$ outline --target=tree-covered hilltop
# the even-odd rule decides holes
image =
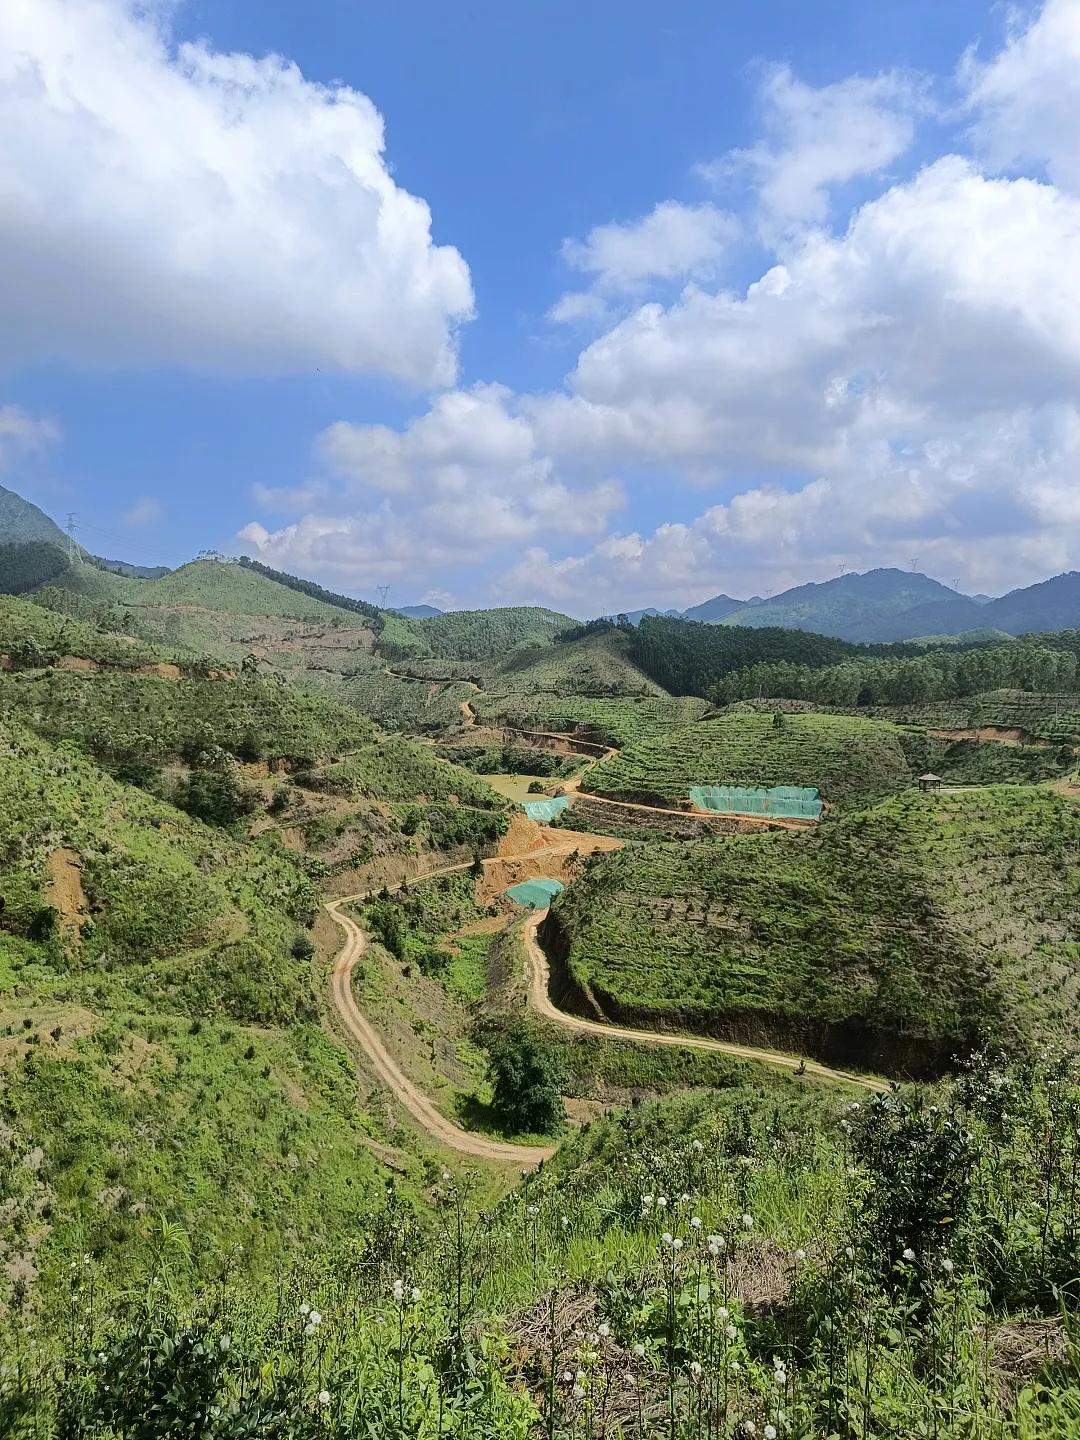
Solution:
[[[1080,631],[1068,631],[964,649],[946,647],[922,654],[899,657],[851,655],[834,664],[816,665],[785,659],[770,661],[764,658],[727,672],[709,691],[709,696],[718,706],[759,696],[811,701],[827,706],[902,706],[964,697],[1000,689],[1067,694],[1077,691]]]

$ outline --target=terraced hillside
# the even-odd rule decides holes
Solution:
[[[583,789],[617,799],[672,805],[688,802],[691,786],[699,784],[796,785],[817,787],[824,798],[832,802],[861,802],[895,792],[910,783],[912,772],[896,727],[887,722],[850,717],[794,714],[775,717],[757,714],[728,714],[669,734],[634,742],[590,771]]]
[[[154,644],[180,645],[237,667],[251,652],[285,671],[310,664],[344,669],[351,656],[368,654],[374,640],[371,620],[277,582],[244,566],[203,558],[153,580],[125,577],[84,565],[73,567],[57,583],[34,594],[39,603]]]
[[[351,655],[344,673],[321,669],[291,672],[291,682],[310,693],[323,695],[349,705],[372,717],[382,728],[416,734],[438,734],[462,720],[462,706],[475,698],[475,686],[463,681],[444,682],[440,679],[406,678],[390,672],[380,656]],[[444,662],[434,662],[441,668]]]
[[[1040,1038],[1077,1037],[1080,973],[1075,941],[1080,916],[1080,809],[1057,794],[1041,789],[992,788],[934,797],[909,791],[872,809],[844,816],[812,834],[783,832],[634,847],[599,860],[552,908],[545,943],[564,966],[570,993],[618,1021],[693,1028],[901,1073],[932,1073],[983,1039],[1014,1050]]]
[[[431,657],[449,660],[500,661],[512,651],[550,645],[555,635],[575,624],[571,618],[542,607],[508,607],[484,610],[450,612],[420,620],[411,620],[397,615],[386,617],[395,623],[392,631],[388,622],[380,637],[380,653],[390,660]]]

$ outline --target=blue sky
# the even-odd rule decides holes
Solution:
[[[86,544],[102,553],[173,564],[206,547],[248,552],[357,595],[388,582],[398,603],[547,603],[575,614],[756,592],[918,556],[925,571],[992,594],[1080,564],[1077,394],[1080,305],[1069,267],[1080,231],[1073,135],[1080,113],[1080,0],[1052,0],[1017,10],[967,0],[728,4],[537,0],[525,7],[493,3],[193,0],[135,8],[122,0],[9,0],[0,21],[0,479],[59,517],[77,510]]]

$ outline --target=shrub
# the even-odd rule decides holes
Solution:
[[[555,1053],[531,1026],[522,1021],[515,1021],[488,1042],[490,1076],[493,1087],[493,1107],[510,1134],[554,1134],[565,1121],[565,1109],[560,1092],[564,1079],[562,1068]]]

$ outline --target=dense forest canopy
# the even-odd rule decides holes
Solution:
[[[709,690],[709,698],[719,705],[761,697],[801,700],[830,706],[891,705],[957,698],[997,689],[1065,693],[1076,690],[1078,667],[1077,649],[1080,631],[1024,638],[988,648],[965,649],[946,648],[911,657],[851,656],[824,668],[788,660],[760,661],[729,672]]]

